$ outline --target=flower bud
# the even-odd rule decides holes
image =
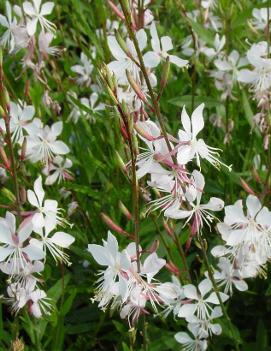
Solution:
[[[10,107],[10,101],[9,94],[7,90],[4,86],[2,86],[2,90],[0,92],[0,104],[6,113],[9,111]]]
[[[244,190],[248,193],[252,195],[256,195],[255,193],[249,186],[242,178],[240,178],[240,182]]]
[[[129,220],[131,220],[133,218],[132,215],[126,207],[120,200],[119,203],[119,208],[122,214],[124,214],[125,217]]]
[[[169,57],[167,57],[166,61],[163,66],[161,77],[160,86],[160,91],[159,95],[161,95],[162,92],[167,84],[170,70],[170,64]]]
[[[114,153],[116,154],[116,158],[117,164],[124,173],[127,174],[127,168],[121,157],[117,151]]]
[[[174,235],[173,231],[165,220],[163,220],[163,224],[164,228],[169,236],[172,238],[174,237]]]
[[[107,2],[110,7],[117,16],[122,20],[126,19],[125,18],[123,14],[119,9],[111,0],[107,0]]]
[[[20,156],[20,160],[23,161],[25,159],[27,146],[27,141],[26,137],[24,137],[22,147]]]
[[[165,267],[168,271],[177,276],[181,275],[180,274],[180,272],[178,268],[173,262],[170,261],[166,263]]]
[[[115,37],[122,50],[128,55],[126,56],[130,56],[131,54],[127,46],[125,41],[124,40],[121,36],[119,32],[115,29],[114,31],[115,35]]]
[[[140,99],[144,102],[147,103],[147,100],[139,85],[136,82],[131,74],[127,69],[126,71],[126,75],[130,85],[137,95],[139,99]]]
[[[0,155],[4,164],[4,165],[6,168],[6,169],[10,170],[10,163],[8,159],[5,151],[2,145],[0,145]]]
[[[131,235],[124,230],[118,225],[114,222],[113,221],[109,216],[102,212],[101,215],[101,217],[103,221],[110,229],[119,233],[120,234],[128,236]]]
[[[21,187],[20,190],[20,200],[21,204],[24,204],[26,201],[26,189],[23,187]]]

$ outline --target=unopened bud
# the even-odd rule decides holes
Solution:
[[[117,164],[120,168],[126,175],[127,171],[127,168],[121,157],[117,151],[114,153],[116,154],[116,158]]]
[[[178,268],[175,264],[170,261],[166,263],[165,267],[168,271],[177,276],[181,275],[180,274],[180,272]]]
[[[114,82],[113,76],[107,65],[103,63],[102,66],[101,71],[102,77],[103,79],[112,91],[114,91],[116,87],[115,80]]]
[[[150,253],[152,253],[156,252],[158,248],[160,243],[159,244],[159,240],[155,239],[157,240],[154,240],[154,241],[150,247],[147,251]]]
[[[174,237],[174,233],[173,231],[165,220],[163,220],[163,225],[168,235],[172,238]]]
[[[116,97],[114,93],[110,88],[111,87],[107,86],[107,91],[112,101],[115,106],[119,105],[119,102]]]
[[[255,193],[249,186],[242,178],[240,178],[240,182],[244,190],[248,193],[252,195],[256,195]]]
[[[170,70],[170,64],[169,57],[167,57],[165,64],[163,66],[161,77],[160,86],[161,92],[162,92],[167,84]],[[160,94],[161,96],[161,93]]]
[[[23,161],[25,159],[27,146],[27,139],[28,138],[24,137],[22,147],[20,156],[20,160]]]
[[[127,55],[128,56],[132,55],[131,54],[127,46],[125,41],[121,36],[119,32],[115,29],[114,31],[115,35],[115,37],[118,43],[121,48]]]
[[[9,94],[6,88],[2,86],[2,89],[0,93],[0,103],[2,107],[6,113],[9,111],[10,107],[10,101]]]
[[[140,124],[139,123],[135,123],[134,128],[140,136],[144,137],[143,138],[148,140],[149,141],[155,141],[156,139],[150,134],[146,131],[144,129],[140,128]]]
[[[102,212],[101,215],[102,219],[107,226],[114,231],[118,232],[120,234],[127,235],[131,235],[124,230],[112,220],[109,216]]]
[[[126,71],[126,75],[130,85],[137,95],[143,102],[147,103],[147,100],[143,92],[140,87],[136,82],[131,74],[127,69]]]
[[[129,220],[131,220],[132,219],[132,215],[125,205],[120,201],[119,202],[119,208],[122,214],[124,214],[125,217]]]
[[[21,187],[20,190],[20,200],[21,204],[24,204],[26,201],[26,189],[23,187]]]
[[[7,167],[5,168],[9,170],[10,168],[10,163],[8,159],[5,151],[2,145],[0,145],[0,155],[4,164],[5,167]]]
[[[122,20],[126,19],[125,18],[123,14],[119,9],[111,0],[107,0],[108,4],[115,14]]]

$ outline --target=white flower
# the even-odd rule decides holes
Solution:
[[[142,178],[145,174],[156,172],[157,168],[161,168],[157,160],[159,157],[165,161],[167,160],[171,160],[171,156],[168,156],[169,152],[165,139],[161,136],[161,132],[157,125],[151,120],[147,120],[143,122],[139,121],[136,124],[137,128],[142,132],[138,135],[144,142],[147,146],[147,149],[141,148],[144,152],[139,154],[137,157],[137,175],[138,179]],[[165,175],[169,173],[165,171]],[[145,135],[146,137],[142,136]]]
[[[43,161],[46,165],[51,160],[52,160],[54,156],[59,155],[65,155],[70,151],[68,146],[63,142],[55,139],[61,134],[63,127],[63,123],[60,121],[55,123],[50,127],[46,125],[45,127],[40,126],[39,131],[35,134],[31,134],[27,139],[27,146],[26,155],[30,160],[32,162]]]
[[[127,69],[131,73],[136,82],[140,82],[140,70],[138,66],[134,61],[139,61],[136,50],[132,41],[127,37],[126,44],[129,54],[123,51],[118,42],[115,36],[109,36],[107,39],[109,48],[111,52],[115,59],[115,60],[109,63],[108,66],[109,70],[113,72],[118,80],[119,84],[128,84],[128,80],[126,74]],[[138,43],[140,51],[142,51],[146,48],[147,44],[147,36],[144,30],[142,29],[136,32],[136,36]]]
[[[212,305],[219,305],[220,303],[218,297],[216,293],[211,291],[212,289],[212,284],[209,279],[204,279],[198,286],[198,288],[191,284],[184,286],[184,294],[186,298],[194,302],[189,302],[185,304],[180,308],[178,316],[188,319],[194,315],[201,320],[204,320],[209,318],[211,314],[212,310]],[[228,295],[221,292],[219,292],[222,302],[224,302],[228,299]]]
[[[261,267],[271,258],[271,213],[267,208],[262,206],[258,198],[250,194],[246,199],[247,215],[244,214],[242,200],[238,200],[234,205],[226,206],[224,222],[217,225],[218,229],[222,236],[222,239],[226,242],[226,246],[215,248],[213,254],[221,256],[228,255],[235,265],[239,270],[242,277],[254,276],[261,271]]]
[[[224,206],[224,202],[218,198],[212,197],[207,204],[200,204],[203,191],[205,185],[205,181],[203,175],[199,171],[195,170],[192,173],[193,184],[189,186],[187,190],[185,195],[187,200],[192,208],[191,210],[187,210],[179,209],[179,204],[175,202],[175,206],[172,206],[165,210],[164,216],[176,219],[187,218],[187,223],[193,216],[194,220],[192,226],[192,233],[194,234],[198,233],[203,226],[204,222],[209,225],[209,221],[210,223],[214,217],[209,211],[218,211],[222,210]]]
[[[59,183],[67,179],[73,179],[73,177],[70,171],[69,170],[72,166],[72,161],[69,159],[65,159],[60,156],[56,156],[48,166],[47,166],[43,169],[43,173],[48,176],[47,177],[45,183],[47,185],[51,185],[55,183],[56,181]]]
[[[251,22],[254,27],[261,30],[265,30],[267,27],[268,9],[266,8],[259,8],[261,9],[254,8],[252,12],[253,18]],[[269,8],[269,22],[271,19],[271,8]]]
[[[20,227],[16,231],[16,220],[15,216],[11,213],[7,211],[6,217],[0,219],[0,262],[13,262],[15,266],[10,269],[16,274],[20,274],[20,268],[25,266],[28,261],[43,259],[44,255],[43,251],[38,248],[34,246],[28,241],[32,232],[33,227],[31,221],[27,219],[21,223]]]
[[[58,215],[60,211],[58,208],[58,204],[56,200],[48,200],[48,199],[44,201],[45,193],[42,186],[42,179],[40,175],[34,182],[34,190],[27,190],[27,198],[29,202],[33,207],[37,208],[37,211],[32,215],[31,220],[33,226],[34,232],[44,227],[50,227],[55,228],[57,224],[62,222],[62,219]]]
[[[188,329],[189,329],[193,336],[192,338],[188,333],[184,332],[178,332],[175,336],[176,341],[182,345],[182,350],[185,351],[203,351],[207,350],[207,341],[204,339],[200,339],[197,334],[197,332],[195,329],[188,325]]]
[[[259,42],[261,43],[253,44],[247,53],[247,58],[250,64],[253,66],[253,70],[245,69],[240,70],[237,77],[240,82],[247,84],[251,84],[255,92],[261,92],[265,91],[271,87],[271,59],[269,58],[268,47],[268,42]]]
[[[42,31],[39,35],[38,44],[39,42],[39,50],[42,55],[46,57],[49,55],[55,56],[58,54],[59,50],[58,48],[53,46],[51,48],[50,45],[51,43],[54,38],[54,34],[49,32],[44,32]]]
[[[52,33],[55,29],[55,25],[49,21],[44,17],[51,14],[54,7],[54,3],[52,2],[45,2],[41,7],[41,0],[32,0],[32,3],[26,0],[23,4],[23,9],[25,13],[29,18],[27,20],[27,30],[29,35],[32,36],[35,34],[37,27],[38,22],[40,24],[43,31],[46,29]]]
[[[212,311],[210,315],[207,319],[202,320],[194,316],[187,318],[188,322],[189,322],[188,326],[190,327],[190,330],[195,330],[196,335],[201,339],[202,338],[207,338],[210,336],[214,335],[218,335],[222,333],[222,329],[219,323],[214,323],[214,320],[222,316],[223,315],[222,310],[220,306],[216,306]]]
[[[91,84],[92,79],[91,75],[94,67],[92,63],[88,58],[82,51],[80,57],[81,64],[78,64],[71,67],[71,69],[73,72],[78,74],[78,79],[77,77],[76,81],[78,85],[83,85],[90,86]]]
[[[19,142],[17,143],[22,144],[25,135],[24,131],[28,134],[33,134],[37,130],[34,123],[31,123],[35,113],[34,107],[30,105],[24,105],[21,107],[20,105],[10,101],[10,129],[12,136],[12,140],[14,143]],[[3,120],[1,120],[0,125],[3,130],[5,130],[5,124]]]
[[[218,33],[216,33],[214,43],[214,48],[210,48],[203,45],[200,49],[200,52],[207,56],[208,59],[211,60],[221,52],[226,42],[226,40],[225,36],[223,36],[220,38]]]
[[[8,296],[7,301],[12,304],[12,312],[16,313],[27,304],[29,313],[33,315],[37,318],[39,318],[44,314],[50,314],[51,304],[50,306],[49,299],[45,296],[47,296],[45,292],[36,287],[36,280],[28,280],[27,285],[23,286],[18,282],[9,285],[7,289]]]
[[[243,280],[242,279],[239,270],[234,267],[234,263],[231,263],[229,259],[225,257],[221,257],[219,260],[218,266],[220,270],[221,271],[215,271],[214,276],[215,280],[218,282],[218,286],[224,286],[224,291],[227,295],[229,292],[232,296],[233,290],[233,284],[238,291],[244,291],[248,289],[247,283]]]
[[[152,22],[150,29],[151,35],[152,37],[151,42],[153,51],[149,52],[144,55],[144,62],[146,66],[147,67],[151,67],[149,68],[155,67],[159,64],[161,60],[165,60],[168,58],[170,62],[176,65],[181,68],[182,68],[188,65],[188,61],[180,58],[174,55],[167,54],[169,50],[170,52],[173,48],[172,39],[168,36],[163,36],[160,41],[157,31],[156,27],[155,22]]]
[[[53,257],[56,262],[58,261],[63,262],[70,265],[69,256],[62,250],[68,248],[76,240],[73,236],[65,232],[60,231],[56,232],[51,236],[49,236],[54,229],[54,226],[49,223],[48,225],[43,228],[36,229],[36,233],[40,236],[40,240],[35,238],[31,239],[30,243],[41,250],[46,254],[47,249]]]
[[[184,165],[186,164],[195,158],[199,167],[200,167],[200,158],[205,159],[217,168],[221,164],[225,165],[216,157],[219,155],[217,149],[209,146],[205,143],[203,139],[197,139],[198,134],[204,127],[204,123],[203,114],[204,104],[200,104],[194,111],[190,119],[184,106],[182,112],[181,119],[184,130],[179,130],[178,134],[179,138],[180,144],[177,155],[177,160],[180,165]]]
[[[13,31],[17,26],[17,22],[16,18],[12,19],[12,10],[9,1],[6,1],[6,13],[7,17],[6,17],[1,14],[0,15],[0,25],[6,28],[6,30],[2,36],[0,40],[0,45],[4,47],[8,45],[9,49],[9,53],[13,51],[15,47],[15,40]]]

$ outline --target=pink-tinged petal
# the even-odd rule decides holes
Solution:
[[[56,232],[50,239],[50,241],[59,246],[63,248],[68,248],[75,240],[75,238],[69,234],[68,234],[64,232]]]
[[[144,63],[147,68],[153,68],[158,66],[161,60],[160,56],[156,53],[152,51],[148,51],[150,52],[145,53],[143,57]]]
[[[182,110],[181,119],[182,124],[185,131],[190,137],[191,135],[191,131],[192,133],[191,126],[191,122],[186,110],[185,105]]]
[[[12,253],[13,249],[12,247],[6,247],[8,248],[0,247],[0,262],[6,261],[4,260]]]
[[[195,286],[191,284],[189,284],[184,286],[184,294],[186,298],[194,300],[198,300],[199,298],[197,290]]]
[[[155,162],[154,162],[152,158],[150,158],[143,162],[143,161],[138,162],[138,168],[136,174],[137,174],[137,178],[140,179],[144,176],[152,171],[152,167]]]
[[[0,14],[0,25],[6,28],[9,28],[9,24],[6,18],[5,16],[4,18],[4,16]]]
[[[198,288],[202,296],[202,297],[206,295],[212,288],[212,284],[210,280],[208,279],[204,279],[204,280],[200,282]]]
[[[249,216],[252,218],[254,218],[258,212],[259,212],[262,207],[261,203],[257,197],[252,195],[248,195],[246,202],[246,204]]]
[[[161,39],[162,50],[163,52],[167,52],[173,49],[173,46],[171,38],[168,36],[163,36]]]
[[[34,230],[38,230],[36,229],[41,228],[45,226],[45,222],[44,215],[41,213],[35,213],[32,218],[32,222]]]
[[[34,207],[39,208],[40,206],[40,205],[37,198],[35,194],[32,190],[28,190],[27,193],[27,198],[29,203]]]
[[[26,26],[28,34],[31,36],[33,36],[35,33],[37,28],[38,18],[34,17],[36,18],[31,19],[33,20],[28,20],[27,22],[27,26]]]
[[[54,7],[54,3],[52,2],[47,2],[43,4],[41,8],[40,14],[41,16],[45,16],[51,14],[52,11]]]
[[[7,213],[6,211],[6,218],[5,216],[6,223],[8,227],[9,228],[11,233],[14,234],[16,231],[16,218],[13,213],[12,213],[8,211]]]
[[[109,257],[109,254],[107,249],[106,249],[102,246],[94,244],[89,244],[87,249],[91,254],[97,263],[103,266],[111,266],[112,260],[111,262],[111,257]]]
[[[26,106],[23,110],[22,114],[21,115],[21,120],[26,121],[27,121],[31,120],[34,116],[35,112],[35,108],[34,107],[29,105],[30,106]]]
[[[161,47],[160,42],[157,31],[156,27],[155,22],[152,22],[150,29],[151,37],[152,37],[151,42],[152,47],[155,52],[160,53],[161,51]]]
[[[35,239],[31,239],[29,245],[22,249],[22,250],[28,257],[31,261],[44,259],[45,258],[45,254],[43,250],[42,243]]]
[[[59,136],[61,134],[63,127],[63,122],[61,121],[54,123],[51,128],[51,130],[54,135],[55,136]]]
[[[37,197],[39,203],[39,207],[43,206],[42,205],[45,194],[45,193],[43,189],[42,183],[42,179],[40,175],[35,182],[34,185],[34,191]]]
[[[171,207],[164,212],[164,216],[167,217],[175,219],[182,219],[190,217],[194,212],[192,211],[194,210],[189,211],[176,209]]]
[[[63,155],[69,153],[70,149],[69,148],[64,142],[60,141],[56,141],[51,143],[50,142],[50,147],[53,153],[56,154]]]
[[[255,72],[253,72],[247,69],[241,69],[237,74],[237,80],[242,83],[250,83],[254,82],[257,78],[257,73]]]
[[[248,220],[244,215],[243,209],[242,200],[237,200],[234,205],[230,205],[225,207],[225,215],[224,222],[229,225],[238,224],[245,224],[249,221]]]
[[[246,234],[246,229],[235,229],[237,230],[232,230],[229,235],[227,239],[227,245],[234,246],[235,246],[241,243],[245,240]]]
[[[159,258],[157,254],[155,252],[151,254],[145,259],[141,272],[147,274],[148,281],[150,282],[153,276],[157,274],[166,263],[166,260]]]
[[[32,221],[30,219],[26,219],[20,226],[18,229],[18,231],[19,243],[21,244],[27,239],[28,239],[32,232],[33,228]]]
[[[189,61],[182,59],[174,55],[169,55],[169,61],[174,64],[178,67],[181,68],[186,67],[188,65]]]
[[[181,146],[178,150],[177,157],[177,161],[179,165],[185,165],[193,159],[195,155],[195,153],[192,147],[188,145],[183,145],[185,146]]]
[[[45,212],[46,211],[51,211],[56,213],[57,211],[58,206],[58,202],[55,200],[45,200],[44,205]]]
[[[118,242],[115,236],[109,231],[108,232],[107,240],[106,245],[106,247],[112,256],[112,257],[116,257],[118,253]]]
[[[143,30],[145,29],[140,29],[136,34],[136,35],[138,42],[140,50],[141,51],[145,49],[147,45],[147,36],[145,31]]]
[[[34,15],[35,15],[35,10],[32,5],[29,1],[25,1],[24,3],[23,1],[23,9],[25,13],[31,17]]]
[[[11,233],[8,227],[8,226],[3,223],[0,223],[0,243],[8,244],[13,245],[12,234],[14,234],[15,233]]]
[[[174,336],[177,342],[184,345],[187,344],[189,344],[194,341],[192,339],[187,333],[183,332],[179,332],[174,335],[176,336]]]
[[[213,291],[207,299],[205,299],[205,302],[210,303],[217,305],[221,304],[220,303],[216,293],[214,292]],[[221,292],[219,292],[220,297],[222,301],[223,302],[227,301],[229,298],[230,297],[226,294]]]
[[[188,303],[183,305],[182,305],[178,313],[178,317],[183,318],[187,318],[191,317],[195,313],[196,307],[196,305],[194,304]]]
[[[115,37],[116,36],[108,36],[107,39],[108,46],[110,50],[112,55],[113,55],[116,60],[120,60],[126,58],[127,58],[127,56],[123,50],[122,50]]]
[[[233,280],[233,283],[237,290],[238,289],[240,291],[244,291],[248,290],[248,286],[247,283],[243,280]]]
[[[204,107],[205,106],[204,103],[201,103],[193,112],[191,118],[192,127],[192,131],[193,137],[196,137],[199,132],[203,129],[204,125],[203,113]]]
[[[265,207],[263,207],[261,211],[260,211],[256,217],[256,222],[263,226],[269,228],[271,227],[271,212]]]
[[[221,211],[223,209],[224,205],[224,201],[218,198],[214,197],[212,197],[207,204],[201,206],[201,208],[210,210],[215,211]]]
[[[221,235],[223,240],[226,241],[227,241],[230,234],[231,233],[231,229],[227,224],[223,223],[218,223],[217,226],[217,228]]]

